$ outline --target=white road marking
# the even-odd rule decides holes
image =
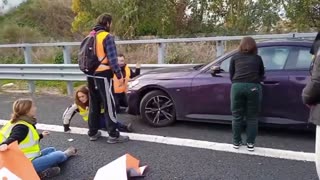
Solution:
[[[315,162],[315,153],[300,152],[288,150],[275,149],[269,148],[255,147],[255,151],[251,152],[247,151],[246,147],[244,146],[237,150],[232,147],[232,144],[213,142],[197,140],[181,138],[169,137],[160,136],[156,135],[140,134],[134,133],[121,133],[121,134],[129,136],[131,140],[142,141],[171,145],[172,145],[197,148],[206,149],[217,151],[236,153],[241,154],[254,155],[258,156],[275,158],[291,160]],[[63,132],[63,126],[56,125],[42,124],[37,124],[37,128],[41,130],[45,130],[55,132]],[[87,135],[88,128],[84,128],[72,127],[71,134],[76,134]],[[0,125],[3,125],[9,121],[6,120],[0,120]],[[102,132],[102,137],[108,137],[108,133],[103,131]]]

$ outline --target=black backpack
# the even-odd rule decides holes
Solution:
[[[94,75],[95,71],[101,63],[98,58],[96,54],[95,41],[96,43],[96,34],[99,32],[91,32],[87,37],[83,39],[80,46],[80,50],[78,54],[78,62],[80,70],[84,73],[88,75]]]

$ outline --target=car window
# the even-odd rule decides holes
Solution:
[[[229,67],[232,56],[226,59],[220,64],[220,68],[225,72],[229,72]]]
[[[296,48],[294,52],[295,57],[297,57],[298,58],[294,59],[287,63],[286,68],[287,69],[309,69],[309,68],[311,64],[312,59],[312,55],[310,53],[310,49],[308,48],[303,47],[299,48]]]
[[[278,47],[262,47],[258,49],[258,53],[261,57],[264,63],[265,69],[268,70],[279,70],[283,69],[285,65],[289,55],[291,47],[280,46]]]

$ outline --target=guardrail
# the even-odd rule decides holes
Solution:
[[[212,37],[190,38],[162,39],[138,40],[134,40],[116,41],[116,44],[120,45],[127,44],[158,44],[158,64],[163,64],[165,61],[166,43],[181,43],[198,42],[202,42],[215,41],[216,55],[218,57],[224,54],[224,49],[225,41],[241,40],[245,36],[220,36],[218,37]],[[23,48],[24,53],[25,65],[21,65],[23,66],[32,68],[27,64],[32,64],[32,59],[31,52],[33,47],[61,47],[63,50],[64,64],[71,64],[71,54],[70,50],[71,46],[79,46],[81,42],[60,42],[56,43],[51,43],[15,44],[4,44],[0,45],[0,48]],[[249,35],[257,40],[276,39],[302,38],[308,38],[313,39],[316,35],[316,33],[291,33],[287,34],[282,34],[260,35]],[[6,75],[7,79],[11,79],[17,77],[23,77],[22,74],[18,75],[14,75],[14,72],[9,75],[8,71],[4,71],[4,68],[1,68],[0,71],[3,72],[3,77],[5,77],[4,74],[7,73]],[[29,86],[29,90],[32,94],[35,90],[35,86],[33,80],[38,80],[30,77]],[[72,89],[72,82],[67,81],[68,91]],[[68,71],[67,67],[69,66],[64,66],[64,71]],[[44,75],[45,71],[43,71],[37,75]],[[49,65],[47,66],[59,67],[55,65]],[[33,76],[38,77],[35,72]],[[14,65],[12,66],[19,67],[18,65]],[[19,70],[15,69],[18,74]],[[37,70],[38,66],[34,66]],[[31,76],[30,72],[27,76]],[[147,67],[147,64],[142,66]],[[73,72],[69,72],[70,74],[75,73]],[[6,65],[4,66],[0,65],[3,67],[7,67]],[[150,65],[154,67],[156,65]]]
[[[86,81],[86,75],[80,71],[77,64],[0,64],[0,79],[21,80],[25,80],[34,81],[39,80],[62,81],[67,81],[67,89],[68,95],[73,95],[73,83],[71,82],[78,81]],[[159,68],[166,68],[183,67],[181,66],[190,67],[194,66],[197,64],[141,64],[141,74],[151,70]],[[129,64],[129,68],[135,69],[135,64]]]

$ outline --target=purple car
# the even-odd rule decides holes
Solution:
[[[199,65],[192,67],[167,68],[150,71],[134,79],[129,83],[128,100],[129,104],[128,113],[134,115],[141,115],[142,119],[149,124],[155,127],[167,126],[178,120],[196,121],[220,123],[231,123],[232,118],[230,108],[230,91],[231,83],[229,75],[229,64],[231,57],[238,51],[235,50],[226,54],[207,64]],[[258,53],[262,58],[266,69],[265,79],[262,83],[263,89],[263,102],[259,122],[264,124],[275,125],[296,125],[306,127],[308,126],[308,117],[309,109],[302,103],[301,96],[302,89],[310,79],[309,70],[312,58],[309,52],[312,42],[305,40],[292,39],[294,40],[287,40],[269,41],[258,43]]]

